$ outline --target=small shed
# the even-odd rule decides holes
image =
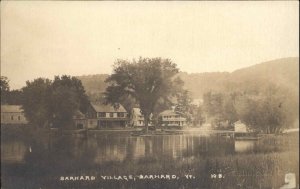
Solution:
[[[248,131],[247,132],[247,128],[246,124],[242,123],[240,120],[234,123],[234,131],[240,133],[247,133]]]

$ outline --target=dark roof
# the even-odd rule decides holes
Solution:
[[[91,104],[95,111],[98,112],[125,112],[123,113],[127,112],[124,107],[123,107],[120,103],[118,108],[113,107],[115,106],[110,105],[98,104],[92,104],[94,103]]]
[[[9,113],[10,111],[10,113],[14,112],[15,113],[19,113],[23,112],[22,106],[20,105],[1,105],[1,112]]]

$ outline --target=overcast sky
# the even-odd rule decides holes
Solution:
[[[71,1],[67,2],[53,1],[38,2],[34,1],[1,1],[1,75],[9,77],[11,88],[15,89],[24,86],[26,80],[31,80],[38,77],[46,77],[52,79],[54,75],[68,74],[73,75],[84,75],[106,73],[112,73],[112,65],[117,58],[128,59],[142,57],[158,57],[169,58],[178,65],[181,71],[192,73],[198,72],[229,71],[274,59],[285,57],[298,57],[299,45],[299,19],[299,2],[295,1],[249,2],[182,2],[175,1],[165,2],[98,2],[94,1],[82,2]]]

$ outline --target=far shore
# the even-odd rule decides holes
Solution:
[[[89,129],[80,129],[60,130],[64,134],[78,135],[85,134],[90,135],[90,134],[113,133],[130,133],[134,136],[142,136],[159,135],[182,134],[198,134],[205,135],[216,134],[229,137],[237,132],[233,130],[224,130],[214,129],[202,127],[195,127],[188,126],[181,128],[176,128],[172,127],[168,128],[158,127],[154,130],[153,128],[149,128],[147,134],[144,127],[137,127],[115,128],[111,128]],[[55,128],[47,129],[37,129],[32,130],[29,125],[20,125],[16,126],[8,125],[1,125],[1,132],[3,133],[18,135],[18,133],[36,132],[40,133],[48,133],[49,131],[54,134],[59,132],[59,129]],[[294,128],[292,129],[286,129],[279,135],[291,133],[295,132],[299,132],[299,128]],[[260,136],[264,136],[277,135],[275,134],[264,134],[256,133]]]

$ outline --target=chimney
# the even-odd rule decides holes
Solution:
[[[175,105],[171,106],[173,112],[175,112],[175,106],[173,106]]]

